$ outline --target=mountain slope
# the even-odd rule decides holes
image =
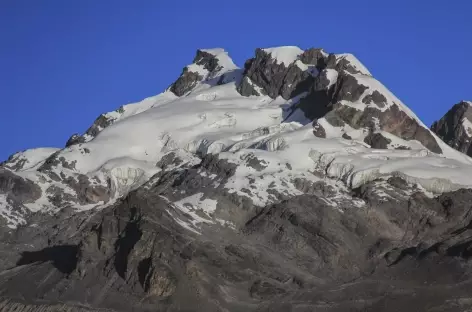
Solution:
[[[55,311],[62,302],[72,311],[106,309],[117,311],[273,311],[316,309],[328,311],[396,311],[413,307],[417,310],[460,311],[471,304],[464,297],[470,289],[468,262],[470,209],[472,160],[441,141],[411,110],[390,92],[352,54],[330,54],[321,49],[301,49],[295,46],[257,49],[254,57],[238,68],[223,49],[198,50],[193,61],[163,93],[99,116],[85,133],[72,135],[63,149],[36,149],[17,153],[0,165],[0,250],[0,293],[2,310]],[[37,286],[25,290],[24,282]]]

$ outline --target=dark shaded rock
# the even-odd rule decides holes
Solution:
[[[71,136],[66,143],[65,147],[69,147],[73,145],[78,144],[85,143],[85,138],[79,134],[76,133]]]
[[[380,133],[370,133],[365,137],[364,142],[368,144],[373,148],[380,149],[387,149],[389,144],[391,143],[391,139],[386,138]]]
[[[442,153],[442,150],[439,146],[436,140],[428,129],[425,128],[418,124],[416,120],[409,116],[396,105],[392,105],[389,109],[384,112],[380,117],[380,125],[382,126],[382,130],[386,131],[405,140],[416,140],[420,142],[431,151],[435,153]]]
[[[333,95],[333,102],[339,102],[343,100],[354,102],[358,101],[363,93],[369,88],[361,84],[360,84],[354,76],[348,74],[340,73],[337,80],[336,85],[335,91]]]
[[[65,159],[65,157],[60,155],[62,151],[57,151],[47,158],[43,164],[38,168],[38,171],[44,173],[49,174],[53,173],[50,171],[54,168],[56,168],[61,165],[63,169],[64,168],[74,171],[76,169],[75,166],[77,161],[75,160],[74,160],[70,162]]]
[[[178,96],[182,96],[186,94],[192,90],[197,84],[199,82],[203,80],[203,76],[199,75],[198,73],[189,71],[187,67],[185,67],[181,75],[176,81],[170,88],[170,91],[174,93],[174,94]]]
[[[261,171],[265,169],[268,165],[266,161],[258,158],[253,154],[249,154],[246,158],[245,160],[247,165],[252,168],[253,168],[258,171]]]
[[[315,120],[313,123],[313,134],[317,137],[322,138],[326,138],[326,132],[322,125],[321,125]]]
[[[95,137],[105,128],[112,124],[113,124],[114,120],[104,114],[101,114],[94,122],[91,127],[87,129],[86,134],[94,138]]]
[[[320,71],[326,68],[327,58],[323,49],[317,48],[312,48],[305,50],[300,56],[300,60],[305,64],[315,65],[318,70]]]
[[[399,189],[403,190],[407,190],[409,186],[407,182],[403,178],[399,177],[390,177],[387,181],[389,184]]]
[[[307,91],[309,87],[313,82],[314,78],[310,73],[302,70],[295,64],[278,64],[276,60],[268,53],[261,49],[256,49],[256,56],[245,63],[245,69],[243,78],[238,88],[238,92],[244,96],[261,95],[254,87],[254,85],[258,86],[266,94],[272,98],[275,98],[280,95],[287,100],[303,92]],[[310,58],[307,55],[306,59]]]
[[[6,194],[12,199],[18,202],[23,203],[30,203],[35,201],[41,197],[42,193],[41,188],[33,182],[29,180],[23,178],[19,176],[8,170],[0,169],[0,194]]]
[[[364,75],[366,73],[363,73],[357,69],[355,67],[349,60],[349,59],[344,56],[340,56],[338,60],[336,56],[337,55],[331,54],[328,56],[327,63],[327,68],[334,69],[341,73],[345,71],[351,74],[362,74]]]
[[[91,182],[91,178],[82,174],[75,176],[70,176],[63,180],[64,183],[70,187],[75,191],[77,195],[76,199],[78,203],[83,204],[88,204],[97,203],[102,201],[107,202],[109,201],[111,196],[110,192],[110,188],[102,185],[96,185]]]
[[[57,246],[49,247],[39,251],[35,252],[23,252],[21,256],[16,265],[19,266],[26,265],[39,262],[52,262],[53,266],[62,273],[66,274],[70,274],[75,270],[77,263],[78,246],[72,245],[65,245],[61,246]]]
[[[175,152],[170,152],[162,157],[157,163],[156,166],[164,170],[170,166],[178,166],[182,164],[183,162],[183,160],[177,156]]]
[[[178,96],[182,96],[186,94],[192,90],[198,83],[202,81],[206,78],[213,78],[222,68],[218,62],[218,58],[214,55],[210,53],[206,52],[202,50],[197,50],[196,55],[193,61],[193,64],[200,65],[209,72],[208,77],[204,77],[198,73],[190,71],[188,67],[184,68],[180,76],[169,88],[171,92]]]
[[[40,226],[20,228],[15,239],[39,246],[20,255],[13,270],[4,270],[0,276],[0,291],[8,300],[7,307],[23,307],[14,303],[21,301],[30,308],[39,305],[45,310],[58,302],[65,302],[62,311],[86,301],[88,309],[107,309],[113,311],[286,311],[302,305],[304,309],[317,310],[323,303],[327,312],[355,310],[362,311],[398,311],[413,306],[420,312],[428,301],[428,307],[441,307],[445,300],[454,300],[456,291],[462,297],[471,291],[469,266],[463,264],[471,255],[471,224],[470,206],[472,190],[462,190],[445,194],[437,198],[430,198],[421,193],[411,193],[413,188],[401,178],[395,177],[369,183],[354,191],[354,195],[366,202],[366,207],[353,207],[348,199],[344,205],[332,206],[328,199],[340,195],[337,189],[321,181],[315,182],[301,179],[293,182],[300,191],[314,195],[291,196],[278,203],[248,211],[239,231],[225,229],[216,224],[201,225],[199,235],[181,226],[182,222],[190,226],[191,218],[168,203],[155,188],[140,188],[116,204],[95,212],[76,214],[67,213],[47,217]],[[220,209],[229,209],[229,195],[242,199],[234,194],[221,195],[219,190],[215,190],[221,197]],[[224,175],[226,170],[217,169],[218,160],[208,158],[207,166]],[[165,174],[181,175],[184,169],[176,169]],[[189,187],[183,183],[176,183],[178,192]],[[202,165],[187,171],[207,170]],[[389,300],[388,308],[378,302]],[[38,286],[24,288],[25,283]],[[212,193],[208,186],[204,192]]]
[[[379,107],[382,108],[386,105],[387,101],[387,100],[384,95],[382,95],[379,91],[375,90],[372,93],[364,97],[362,101],[363,103],[368,104],[374,103],[375,104]]]
[[[345,133],[343,133],[342,138],[349,140],[352,140],[352,137]]]
[[[451,108],[440,120],[433,123],[430,129],[443,140],[447,144],[453,148],[470,156],[472,156],[472,129],[466,129],[462,121],[465,119],[472,121],[472,110],[471,105],[467,102],[462,101]]]
[[[262,92],[257,91],[254,84],[247,76],[246,76],[242,78],[241,82],[238,87],[238,91],[241,95],[246,96],[255,96],[266,95],[265,91],[260,89],[258,89]]]
[[[232,163],[225,159],[219,159],[218,155],[214,154],[207,154],[203,159],[199,166],[207,170],[211,173],[217,174],[219,176],[226,178],[233,176],[237,168],[237,164]]]

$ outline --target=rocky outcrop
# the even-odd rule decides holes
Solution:
[[[421,125],[416,119],[409,115],[395,102],[391,103],[389,107],[385,110],[386,97],[377,90],[367,94],[369,87],[360,83],[356,77],[345,71],[337,75],[337,81],[332,85],[328,85],[326,77],[321,75],[315,79],[315,83],[306,97],[301,100],[298,106],[305,114],[307,118],[314,120],[314,134],[324,138],[326,130],[316,121],[323,117],[332,127],[342,127],[346,124],[355,129],[365,128],[370,135],[378,131],[385,131],[407,141],[416,140],[420,142],[433,153],[441,153],[442,151],[434,137],[429,130]],[[375,104],[368,106],[358,105],[359,101],[365,104]],[[353,103],[346,106],[345,102]]]
[[[257,49],[255,57],[249,60],[245,64],[245,69],[241,83],[238,87],[238,91],[244,96],[257,95],[267,95],[274,99],[279,95],[286,99],[290,99],[306,91],[313,82],[313,78],[312,74],[302,67],[307,67],[303,62],[301,66],[294,62],[290,64],[280,63],[267,52],[263,49]],[[302,60],[314,63],[307,63],[316,67],[318,63],[323,64],[323,61],[319,61],[318,57],[321,57],[321,52],[318,50],[302,54]]]
[[[90,127],[86,131],[83,135],[77,134],[73,134],[67,141],[65,145],[66,148],[77,144],[81,144],[89,141],[96,137],[101,131],[115,122],[115,118],[112,117],[108,114],[100,114],[96,119]]]
[[[42,194],[41,188],[37,185],[31,181],[23,178],[19,176],[8,170],[0,169],[0,194],[5,194],[13,199],[18,202],[25,203],[31,203],[38,199]]]
[[[328,54],[320,49],[309,49],[301,53],[288,63],[282,62],[267,49],[257,49],[255,57],[246,62],[243,78],[237,89],[244,96],[259,95],[267,95],[274,99],[279,96],[285,99],[291,99],[303,93],[307,93],[298,103],[289,110],[289,116],[298,108],[302,110],[306,118],[313,121],[315,136],[326,137],[326,129],[317,121],[324,117],[332,127],[343,127],[347,125],[355,129],[365,128],[366,132],[372,135],[376,132],[383,131],[390,133],[406,141],[417,140],[432,152],[441,153],[442,151],[429,129],[425,128],[416,118],[403,110],[400,104],[388,98],[390,95],[383,94],[381,89],[377,89],[378,82],[371,83],[369,79],[373,80],[372,76],[355,57],[349,54],[338,55]]]
[[[430,129],[435,133],[447,144],[453,148],[470,156],[472,156],[472,106],[471,102],[462,101],[451,108],[440,120],[433,123]]]
[[[236,230],[214,223],[202,224],[198,234],[181,224],[190,217],[179,212],[166,198],[175,187],[178,192],[189,189],[192,175],[176,168],[167,174],[179,177],[169,184],[165,175],[146,186],[134,191],[114,205],[99,211],[76,214],[65,213],[38,219],[39,227],[22,227],[8,241],[28,242],[28,248],[19,253],[0,247],[14,262],[14,270],[4,270],[0,276],[0,289],[4,298],[1,307],[23,311],[56,311],[58,302],[63,303],[63,311],[131,311],[286,311],[301,306],[313,310],[322,304],[325,311],[342,311],[354,307],[359,310],[397,311],[413,305],[417,311],[433,307],[438,311],[457,311],[471,307],[469,302],[462,302],[459,309],[444,307],[444,300],[455,302],[471,291],[470,269],[462,263],[469,258],[470,224],[469,204],[472,199],[472,190],[461,190],[431,199],[413,185],[398,177],[370,182],[352,191],[352,198],[335,207],[326,197],[339,195],[336,190],[322,183],[297,180],[297,188],[305,193],[277,203],[247,211]],[[215,174],[214,180],[233,174],[220,159],[209,157],[203,165],[186,170],[209,170]],[[353,207],[358,200],[364,203],[362,207]],[[22,286],[26,283],[39,285],[33,288]],[[388,309],[380,303],[389,300]],[[46,228],[57,229],[43,233]],[[167,192],[160,186],[165,183]]]
[[[222,49],[217,49],[215,50],[198,50],[192,64],[184,68],[180,76],[169,88],[169,90],[178,96],[183,96],[196,87],[199,82],[206,81],[211,84],[218,84],[225,83],[225,74],[232,75],[231,71],[235,71],[236,67]],[[226,63],[230,63],[230,68],[224,68],[220,57],[224,58]],[[210,81],[216,78],[216,81]]]
[[[370,133],[365,137],[364,142],[371,146],[372,148],[381,149],[387,149],[389,144],[391,143],[391,140],[387,138],[380,133]]]
[[[71,136],[66,143],[65,147],[69,147],[73,145],[78,144],[85,143],[85,138],[79,134],[77,133]]]

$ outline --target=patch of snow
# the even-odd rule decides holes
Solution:
[[[306,71],[307,72],[314,77],[316,77],[319,73],[318,68],[317,70],[316,65],[313,65],[305,64],[299,60],[295,60],[295,65],[299,67],[302,71]]]
[[[174,203],[175,205],[180,207],[184,206],[187,207],[191,206],[192,208],[197,210],[201,210],[207,215],[210,217],[214,212],[216,209],[217,205],[217,201],[209,198],[205,198],[203,199],[201,198],[205,195],[202,193],[199,193],[192,195],[176,202]]]
[[[283,46],[279,47],[276,47],[263,49],[266,53],[270,54],[272,58],[276,60],[277,64],[283,64],[287,67],[298,59],[299,55],[301,55],[304,51],[298,47],[294,46]]]
[[[472,137],[472,123],[469,119],[465,118],[463,118],[462,121],[462,125],[464,128],[466,132],[469,137]]]
[[[337,82],[338,77],[339,73],[336,70],[332,69],[324,69],[322,73],[329,81],[327,88],[329,88],[334,84]]]

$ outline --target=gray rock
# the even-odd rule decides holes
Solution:
[[[382,108],[386,105],[387,101],[386,97],[378,91],[376,90],[375,89],[372,93],[364,97],[364,98],[362,101],[363,103],[368,104],[374,103],[375,104],[379,107]]]
[[[199,75],[198,73],[189,71],[187,67],[185,67],[181,75],[176,81],[170,88],[170,91],[174,93],[174,94],[178,96],[182,96],[186,94],[192,90],[197,84],[199,82],[203,80],[203,76]]]
[[[431,199],[399,177],[371,182],[353,191],[352,198],[334,206],[330,200],[339,196],[339,190],[321,181],[316,182],[300,179],[292,183],[306,195],[282,197],[278,203],[258,208],[243,203],[245,198],[212,186],[213,182],[234,174],[233,165],[209,154],[199,166],[171,169],[150,185],[137,189],[115,204],[98,211],[79,213],[65,209],[55,215],[37,215],[32,218],[38,227],[20,227],[15,234],[3,239],[8,245],[0,247],[5,263],[13,263],[14,270],[5,268],[0,275],[0,290],[4,299],[1,304],[2,308],[29,311],[57,311],[59,301],[65,311],[95,311],[106,309],[112,311],[286,311],[303,305],[304,309],[315,310],[323,303],[325,311],[345,311],[349,309],[373,311],[397,311],[412,306],[420,312],[425,305],[437,307],[437,311],[459,311],[470,304],[462,304],[459,309],[444,309],[444,301],[462,297],[472,290],[468,283],[469,267],[462,264],[469,256],[471,190],[461,190]],[[180,191],[204,193],[212,198],[218,198],[218,215],[227,217],[239,226],[235,231],[217,224],[201,224],[197,234],[179,225],[192,219],[172,207],[160,196],[176,196]],[[209,182],[192,183],[203,169]],[[365,201],[366,207],[352,207],[354,199]],[[389,299],[388,307],[378,304]],[[213,172],[217,177],[208,178],[208,172]],[[25,283],[38,286],[24,287]]]
[[[358,101],[361,96],[369,87],[363,85],[359,83],[355,77],[349,74],[345,74],[344,72],[340,72],[338,76],[338,80],[337,80],[332,102],[339,102],[343,100],[354,102]]]
[[[33,182],[29,180],[23,178],[19,176],[8,170],[2,169],[0,167],[0,194],[7,194],[11,198],[18,202],[23,203],[30,203],[35,201],[41,197],[42,193],[41,188]]]
[[[388,144],[392,143],[390,139],[386,138],[380,133],[368,133],[370,134],[365,137],[364,142],[368,144],[373,148],[380,149],[388,149]]]
[[[73,145],[84,143],[85,143],[85,141],[84,137],[79,134],[76,133],[71,136],[66,143],[65,147],[69,147]]]
[[[447,144],[453,148],[470,156],[472,156],[472,141],[471,137],[468,133],[468,129],[462,126],[462,122],[464,118],[472,122],[472,107],[466,102],[460,102],[452,107],[440,120],[433,123],[431,130],[435,133]]]
[[[295,64],[280,64],[262,49],[257,49],[255,58],[251,59],[245,63],[245,70],[240,84],[238,88],[239,93],[245,96],[260,95],[254,88],[255,85],[262,89],[264,93],[268,95],[272,98],[276,98],[279,95],[286,99],[292,98],[307,90],[313,82],[313,78],[310,73],[303,71]],[[309,59],[308,55],[305,59]]]
[[[190,71],[186,66],[182,72],[179,78],[170,86],[169,90],[178,96],[183,96],[192,90],[199,82],[203,81],[205,77],[201,76],[199,73]],[[209,72],[207,79],[213,78],[219,73],[222,68],[220,64],[218,63],[218,59],[212,54],[201,50],[197,50],[196,55],[193,61],[193,64],[200,65]],[[222,83],[221,78],[218,83]]]

